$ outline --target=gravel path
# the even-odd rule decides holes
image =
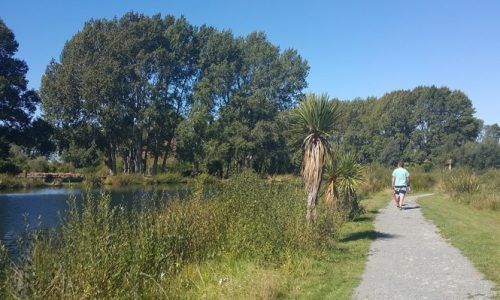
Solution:
[[[405,210],[399,211],[392,200],[386,208],[381,209],[375,221],[375,226],[377,233],[377,239],[373,241],[369,251],[369,257],[361,283],[355,291],[353,297],[358,299],[493,299],[493,283],[484,279],[482,274],[475,269],[469,260],[441,237],[436,226],[425,220],[415,199],[426,195],[406,197],[405,202]]]

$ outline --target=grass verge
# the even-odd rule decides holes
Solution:
[[[442,194],[438,194],[434,196],[423,198],[418,202],[421,204],[424,216],[435,224],[440,230],[444,237],[450,240],[453,245],[459,249],[465,256],[469,258],[478,269],[489,279],[496,283],[497,288],[500,287],[500,211],[484,210],[477,210],[472,208],[468,205],[452,201]]]

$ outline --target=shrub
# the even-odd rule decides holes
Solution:
[[[16,175],[20,173],[22,171],[20,167],[11,161],[9,160],[4,160],[0,159],[0,173],[4,173],[12,175]]]
[[[27,165],[28,170],[32,172],[49,172],[50,170],[49,162],[48,162],[46,158],[42,157],[36,157],[38,158],[28,160]]]

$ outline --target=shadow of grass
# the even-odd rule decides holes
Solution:
[[[366,231],[362,231],[353,233],[342,239],[339,241],[344,242],[355,241],[365,239],[373,240],[378,239],[386,239],[395,238],[398,236],[397,235],[386,233],[380,232],[373,230],[368,230]]]
[[[373,217],[361,216],[359,217],[357,217],[352,220],[355,222],[360,222],[369,221],[373,220]]]

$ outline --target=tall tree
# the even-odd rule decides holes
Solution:
[[[6,25],[2,19],[0,19],[0,145],[0,153],[0,157],[5,157],[8,153],[8,143],[15,143],[23,145],[27,142],[29,137],[25,134],[28,130],[31,124],[39,99],[36,91],[27,89],[27,82],[26,75],[28,68],[25,62],[14,57],[19,45],[15,39],[15,35]]]
[[[94,144],[106,155],[106,163],[111,173],[116,173],[117,156],[122,156],[125,172],[144,172],[148,154],[152,154],[154,159],[153,172],[158,169],[158,159],[161,154],[166,155],[176,127],[190,100],[197,71],[196,66],[198,45],[196,41],[196,29],[183,18],[175,19],[172,15],[162,18],[158,15],[150,17],[134,13],[128,13],[119,19],[107,20],[91,20],[65,45],[59,62],[53,61],[48,67],[42,81],[41,93],[43,109],[51,123],[63,130],[67,128],[74,132],[92,126],[97,134],[87,144]]]
[[[268,172],[272,169],[285,169],[289,166],[284,137],[277,121],[279,113],[295,106],[306,85],[305,79],[309,68],[306,62],[292,48],[282,51],[268,41],[266,35],[260,32],[254,32],[243,38],[236,38],[228,31],[219,32],[209,27],[205,27],[200,30],[200,38],[205,42],[200,54],[200,79],[196,86],[195,99],[207,106],[213,117],[212,130],[206,131],[214,134],[207,139],[206,165],[223,167],[226,177],[233,171],[246,167],[251,167],[261,172]]]

